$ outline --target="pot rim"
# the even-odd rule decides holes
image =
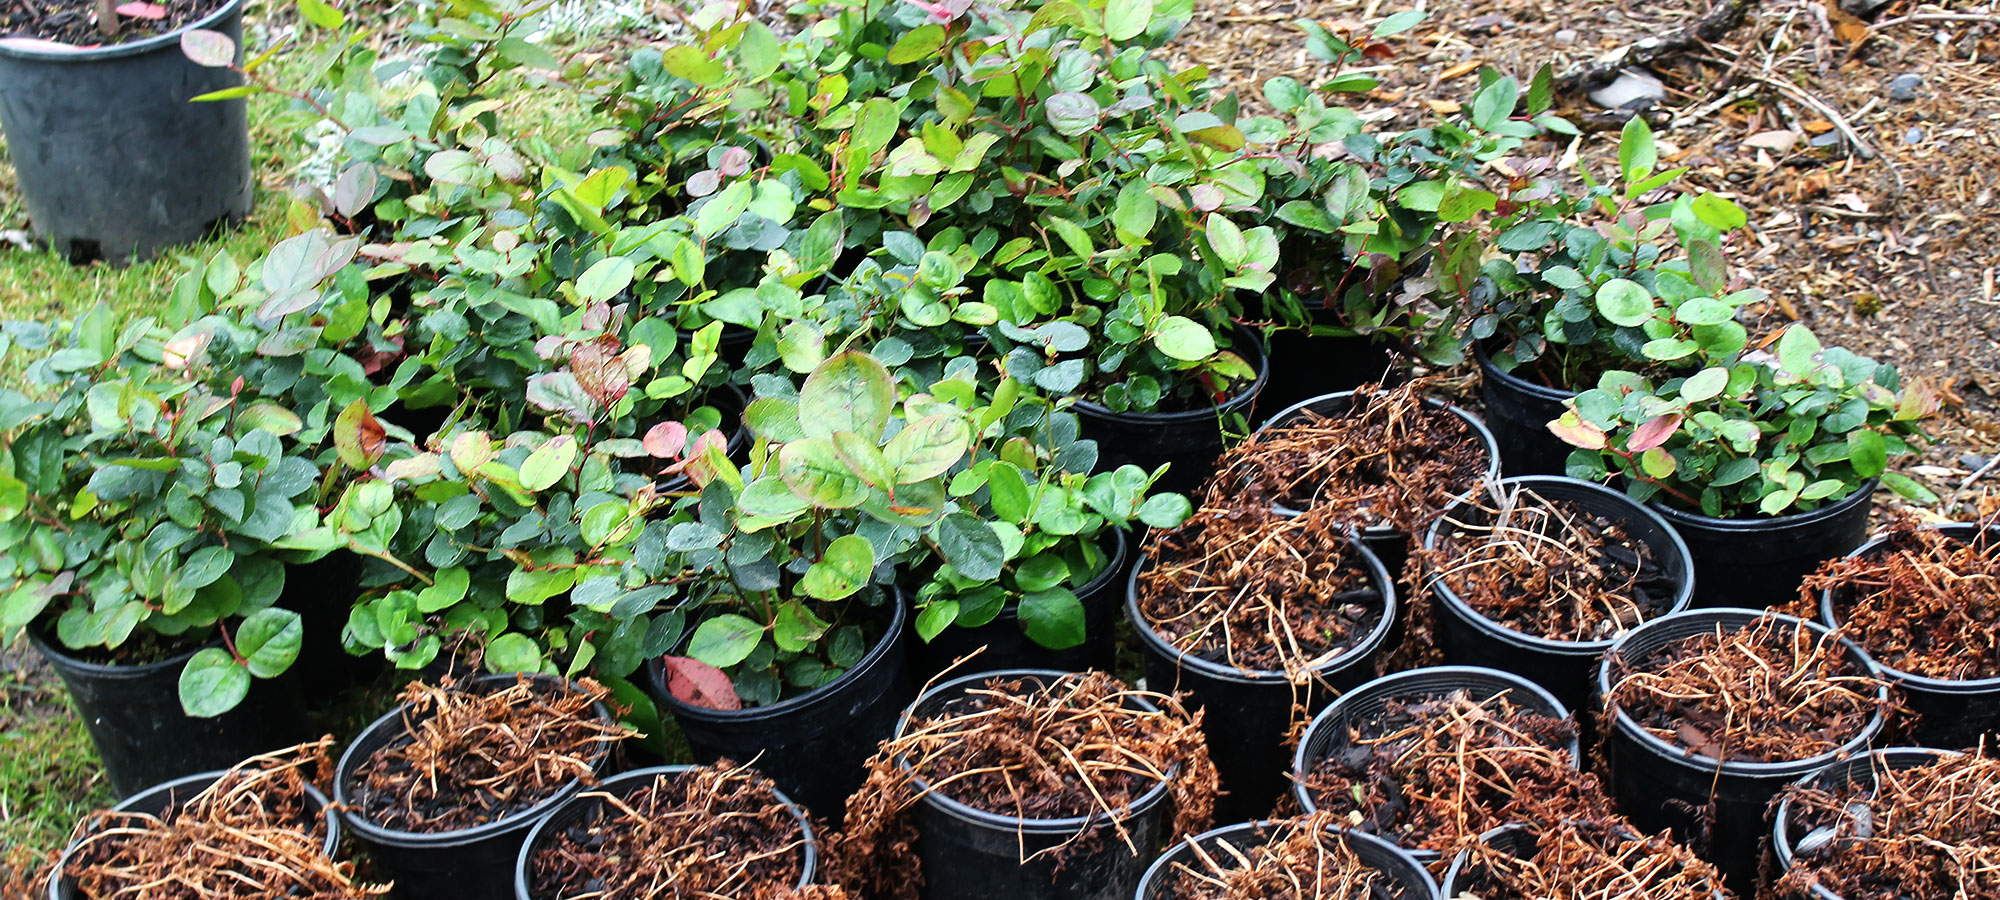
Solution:
[[[515,869],[515,889],[521,897],[528,897],[527,886],[533,852],[554,818],[573,805],[603,802],[594,794],[605,793],[618,794],[617,789],[629,786],[636,787],[664,775],[677,775],[690,771],[715,767],[690,764],[677,764],[638,769],[603,779],[594,787],[568,796],[563,804],[538,820],[526,834],[516,858]],[[773,784],[772,793],[791,816],[800,829],[801,838],[802,872],[794,889],[801,889],[813,883],[818,867],[818,839],[813,830],[809,814]]]
[[[1215,680],[1244,684],[1262,685],[1288,683],[1287,675],[1281,671],[1244,669],[1195,657],[1175,647],[1160,634],[1139,608],[1139,578],[1151,557],[1146,551],[1140,549],[1126,578],[1125,611],[1135,633],[1151,650],[1172,661],[1176,666],[1191,669]],[[1347,538],[1348,545],[1358,552],[1383,600],[1383,606],[1377,623],[1367,634],[1336,656],[1310,668],[1315,673],[1339,671],[1353,665],[1379,650],[1397,623],[1400,607],[1393,578],[1379,558],[1360,537],[1350,532]]]
[[[1488,482],[1489,486],[1501,487],[1535,484],[1559,485],[1593,494],[1618,505],[1634,519],[1653,522],[1666,538],[1667,548],[1681,558],[1683,572],[1666,615],[1683,611],[1691,604],[1695,585],[1695,575],[1691,553],[1676,529],[1650,507],[1633,500],[1626,494],[1593,482],[1563,476],[1523,475]],[[1618,641],[1617,637],[1585,642],[1564,641],[1527,634],[1510,628],[1490,618],[1464,598],[1440,577],[1427,578],[1426,587],[1447,606],[1458,612],[1476,629],[1493,636],[1516,642],[1531,650],[1554,655],[1583,657],[1596,656],[1610,649]],[[1436,550],[1445,523],[1451,512],[1473,498],[1482,488],[1474,488],[1445,507],[1426,532],[1423,547],[1428,550]]]
[[[1578,391],[1555,388],[1529,381],[1511,373],[1498,368],[1485,348],[1488,342],[1481,341],[1474,344],[1474,355],[1484,377],[1500,381],[1510,389],[1544,400],[1555,402],[1565,402],[1577,396]]]
[[[890,614],[883,636],[863,655],[861,660],[832,682],[797,696],[784,699],[772,704],[735,710],[715,710],[682,702],[665,689],[664,665],[657,656],[646,661],[648,679],[658,686],[654,700],[678,718],[683,716],[701,721],[743,723],[774,719],[825,702],[839,690],[879,666],[903,638],[908,619],[907,605],[900,586],[882,585],[888,596],[885,604]]]
[[[1482,418],[1461,407],[1427,395],[1422,398],[1425,404],[1435,410],[1441,409],[1459,417],[1468,427],[1474,440],[1484,449],[1487,459],[1487,466],[1478,483],[1485,483],[1500,479],[1502,470],[1498,443]],[[1298,402],[1274,414],[1253,433],[1252,437],[1271,429],[1285,426],[1287,421],[1311,407],[1334,399],[1346,399],[1351,409],[1354,389],[1325,394]],[[1366,537],[1381,537],[1401,534],[1400,530],[1390,525],[1376,524],[1357,529]],[[1279,515],[1290,516],[1304,515],[1304,511],[1273,501],[1272,510]]]
[[[1860,484],[1847,497],[1813,510],[1766,517],[1723,518],[1677,509],[1654,498],[1646,503],[1678,529],[1690,527],[1713,532],[1744,533],[1808,527],[1836,518],[1858,506],[1866,506],[1880,485],[1880,477],[1868,479]]]
[[[1231,836],[1237,833],[1270,829],[1299,821],[1295,820],[1265,818],[1252,821],[1212,828],[1200,834],[1185,836],[1173,843],[1151,863],[1139,881],[1139,892],[1134,900],[1150,900],[1144,890],[1150,886],[1157,886],[1175,860],[1174,856],[1190,845]],[[1410,869],[1422,875],[1428,893],[1419,892],[1424,899],[1440,897],[1437,884],[1424,860],[1413,851],[1383,837],[1329,823],[1324,831],[1342,836],[1344,840],[1369,845],[1377,852],[1408,865]],[[1378,872],[1383,867],[1370,865]]]
[[[52,667],[66,668],[102,679],[134,679],[156,675],[171,668],[183,666],[202,650],[223,645],[219,635],[189,649],[163,660],[138,664],[98,663],[73,655],[52,635],[44,635],[46,625],[32,624],[24,630],[31,644],[51,661]]]
[[[1673,765],[1697,771],[1753,778],[1795,777],[1817,771],[1863,750],[1885,728],[1889,689],[1886,678],[1876,691],[1877,709],[1853,737],[1833,749],[1806,759],[1774,762],[1722,761],[1690,750],[1656,736],[1633,720],[1622,707],[1609,703],[1613,686],[1610,681],[1613,662],[1622,657],[1626,644],[1647,631],[1696,617],[1725,617],[1711,624],[1734,625],[1729,631],[1741,630],[1743,626],[1768,618],[1835,639],[1868,675],[1880,677],[1881,669],[1855,643],[1819,623],[1766,609],[1720,607],[1694,609],[1653,619],[1627,632],[1605,655],[1597,675],[1597,693],[1605,705],[1605,711],[1614,717],[1616,731]],[[1696,636],[1692,634],[1676,639],[1675,643]],[[1745,621],[1731,623],[1727,620],[1739,617]]]
[[[526,808],[509,813],[497,819],[467,828],[436,832],[413,832],[387,828],[371,822],[351,800],[347,787],[349,779],[362,761],[357,755],[372,733],[402,728],[403,705],[399,705],[364,728],[349,744],[337,765],[334,784],[334,801],[341,809],[342,822],[368,842],[403,847],[459,846],[530,826],[567,801],[584,786],[582,779],[572,778],[548,797]],[[514,674],[489,674],[466,680],[469,685],[512,683],[519,677]],[[571,686],[571,680],[550,675],[538,674],[527,676],[532,683]],[[613,744],[600,744],[592,768],[601,767],[611,754]],[[609,708],[601,701],[592,705],[601,720],[616,722]]]
[[[1219,414],[1239,411],[1253,404],[1268,382],[1270,373],[1268,354],[1261,336],[1251,329],[1239,326],[1231,330],[1239,343],[1229,349],[1247,357],[1256,372],[1254,379],[1231,396],[1221,402],[1194,409],[1170,412],[1159,411],[1143,413],[1128,411],[1115,411],[1093,400],[1077,396],[1073,407],[1080,415],[1127,424],[1150,425],[1172,425],[1212,420]]]
[[[1900,684],[1923,692],[1943,694],[1976,694],[2000,690],[2000,676],[1978,679],[1952,680],[1920,675],[1896,668],[1880,661],[1863,641],[1856,639],[1855,643],[1881,671]],[[1834,605],[1834,587],[1820,591],[1819,622],[1838,632],[1845,627]],[[1992,535],[2000,544],[2000,523],[1981,526],[1977,523],[1945,523],[1925,526],[1931,530],[1976,534],[1982,531]],[[1886,545],[1888,537],[1877,536],[1846,556],[1857,559]]]
[[[1540,834],[1537,825],[1526,823],[1512,823],[1492,828],[1478,837],[1477,842],[1482,845],[1507,834],[1526,832],[1532,836]],[[1443,879],[1443,885],[1446,889],[1453,887],[1470,858],[1470,850],[1462,850],[1456,854]],[[1725,895],[1719,887],[1713,895],[1714,900],[1724,900]],[[1635,828],[1631,840],[1643,839],[1644,835],[1638,834]]]
[[[910,773],[912,784],[917,787],[919,802],[928,804],[953,817],[986,827],[1036,834],[1075,833],[1107,820],[1100,812],[1085,816],[1045,819],[1029,819],[987,811],[951,798],[931,788],[926,780],[911,771],[906,761],[899,757],[895,761],[899,769]],[[931,697],[962,686],[997,678],[1026,677],[1038,679],[1046,683],[1079,676],[1084,673],[1022,668],[994,670],[960,676],[925,690],[900,716],[893,739],[901,739],[913,720],[915,712]],[[1120,810],[1135,817],[1165,799],[1179,770],[1177,762],[1165,778]],[[1142,711],[1159,712],[1158,706],[1140,698],[1132,697],[1128,700],[1137,705]]]
[[[226,0],[220,7],[205,17],[185,24],[173,30],[140,40],[106,46],[80,47],[56,41],[22,37],[0,38],[0,58],[47,63],[87,63],[140,55],[170,46],[177,47],[184,33],[195,30],[212,30],[217,23],[242,13],[247,0]],[[238,40],[240,54],[243,48]]]

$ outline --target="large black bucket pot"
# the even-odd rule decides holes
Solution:
[[[363,567],[362,558],[346,549],[336,549],[316,562],[287,566],[285,593],[279,604],[298,612],[305,635],[295,667],[301,690],[309,705],[317,707],[339,692],[373,680],[390,667],[387,658],[378,651],[359,656],[346,652],[341,637],[359,593]]]
[[[1920,768],[1945,758],[1961,755],[1955,752],[1913,747],[1883,749],[1837,762],[1796,782],[1802,787],[1831,790],[1858,783],[1876,784],[1877,772]],[[1791,798],[1787,797],[1780,800],[1773,814],[1772,846],[1777,862],[1774,879],[1782,877],[1792,869],[1797,859],[1796,843],[1806,836],[1801,823],[1794,821]],[[1809,892],[1780,895],[1783,900],[1847,900],[1842,896],[1815,884]]]
[[[1241,355],[1257,373],[1255,379],[1218,404],[1177,412],[1118,412],[1088,400],[1077,400],[1074,408],[1080,419],[1082,438],[1096,441],[1099,450],[1098,471],[1111,471],[1126,463],[1136,465],[1150,473],[1162,465],[1171,465],[1155,486],[1155,490],[1196,494],[1213,471],[1215,461],[1225,447],[1222,418],[1234,414],[1250,415],[1269,378],[1269,367],[1260,336],[1241,328],[1233,333],[1231,350]]]
[[[242,76],[228,69],[201,67],[187,58],[180,45],[181,33],[195,29],[218,31],[236,40],[240,65],[243,0],[227,0],[216,12],[175,32],[117,45],[81,50],[45,43],[0,40],[0,122],[34,232],[75,263],[102,259],[116,264],[149,259],[165,247],[201,239],[220,222],[245,218],[253,205],[246,100],[190,103],[192,97],[242,85]]]
[[[1085,642],[1071,648],[1053,649],[1038,644],[1022,631],[1017,603],[1010,601],[990,623],[973,628],[950,626],[927,643],[918,638],[914,646],[918,676],[926,680],[952,666],[953,662],[983,648],[977,658],[968,662],[968,671],[995,669],[1041,669],[1063,671],[1110,670],[1115,650],[1115,629],[1124,581],[1122,576],[1129,572],[1130,539],[1120,530],[1108,529],[1099,544],[1106,552],[1106,566],[1075,592],[1085,612]]]
[[[788,796],[827,822],[842,822],[845,801],[866,779],[865,762],[894,731],[898,716],[916,696],[908,659],[910,638],[905,602],[900,593],[892,590],[882,615],[889,617],[883,637],[847,672],[832,683],[808,693],[773,704],[728,711],[693,706],[676,699],[669,690],[664,665],[658,657],[647,661],[648,687],[660,709],[673,715],[698,762],[709,763],[725,758],[753,765]]]
[[[1537,852],[1538,844],[1537,836],[1532,827],[1527,825],[1509,825],[1491,830],[1480,836],[1480,843],[1517,858],[1530,858]],[[1478,864],[1474,862],[1470,851],[1461,851],[1454,859],[1445,876],[1441,897],[1451,900],[1464,896],[1478,896],[1469,892],[1483,874]],[[1714,900],[1725,900],[1727,895],[1719,887],[1713,894]],[[1644,894],[1630,894],[1636,900],[1643,900]]]
[[[224,769],[250,757],[296,745],[309,737],[295,667],[276,679],[254,679],[245,700],[233,710],[213,718],[194,718],[183,713],[178,687],[183,668],[202,646],[160,662],[138,665],[97,664],[68,654],[53,637],[29,628],[29,639],[65,683],[91,737],[116,795],[124,797],[161,783],[193,774]],[[223,646],[218,638],[207,646]]]
[[[1128,900],[1151,862],[1170,837],[1175,810],[1169,782],[1163,781],[1133,802],[1123,827],[1139,852],[1136,856],[1104,815],[1038,820],[988,812],[947,797],[920,778],[914,781],[919,798],[909,811],[917,836],[915,843],[924,878],[922,900]],[[906,712],[896,730],[899,739],[915,720],[937,715],[946,704],[992,679],[1032,679],[1046,684],[1070,674],[1055,671],[1015,670],[985,672],[954,679],[929,690]],[[1127,698],[1134,707],[1153,713],[1158,708],[1136,698]],[[1058,854],[1053,849],[1075,841],[1074,845]],[[1078,834],[1087,830],[1095,832],[1078,841]]]
[[[1320,762],[1347,744],[1351,726],[1382,713],[1392,703],[1404,703],[1445,697],[1462,689],[1477,700],[1500,696],[1520,709],[1559,719],[1568,718],[1571,712],[1541,687],[1520,676],[1497,670],[1463,666],[1445,666],[1410,670],[1385,676],[1348,693],[1320,713],[1307,729],[1293,758],[1290,777],[1294,797],[1302,810],[1310,814],[1319,810],[1304,782]],[[1432,850],[1405,848],[1416,861],[1428,866],[1441,860],[1441,854]],[[1574,738],[1567,747],[1573,765],[1581,764],[1581,746]]]
[[[1742,896],[1754,896],[1762,862],[1767,809],[1772,799],[1791,781],[1865,750],[1881,732],[1886,721],[1880,711],[1853,737],[1835,750],[1803,760],[1759,763],[1718,760],[1680,747],[1652,734],[1607,700],[1606,711],[1614,720],[1606,727],[1603,748],[1616,807],[1644,832],[1655,833],[1670,829],[1682,840],[1709,849],[1702,855],[1721,870],[1733,891]],[[1703,634],[1736,632],[1766,617],[1823,635],[1830,634],[1822,625],[1781,614],[1755,609],[1698,609],[1656,619],[1628,632],[1607,654],[1598,674],[1598,695],[1608,698],[1613,687],[1614,669],[1621,661],[1635,667],[1660,648]],[[1862,651],[1848,640],[1838,639],[1848,659],[1870,675],[1880,672]],[[1889,701],[1886,686],[1879,694],[1883,706]]]
[[[1591,707],[1595,678],[1603,655],[1615,642],[1615,638],[1588,642],[1570,642],[1520,633],[1480,613],[1449,586],[1449,577],[1432,577],[1428,586],[1435,601],[1437,633],[1447,663],[1497,669],[1521,675],[1544,687],[1568,709],[1579,711],[1579,726],[1588,725],[1588,716],[1580,714]],[[1619,492],[1585,481],[1565,477],[1527,476],[1504,479],[1494,484],[1501,493],[1522,489],[1552,501],[1567,501],[1621,525],[1629,537],[1651,547],[1662,570],[1679,585],[1665,614],[1682,611],[1690,602],[1694,584],[1688,550],[1676,532],[1656,513]],[[1425,549],[1436,550],[1452,520],[1471,525],[1487,524],[1477,504],[1490,501],[1488,492],[1482,488],[1448,506],[1426,534]]]
[[[554,812],[537,822],[527,835],[515,863],[514,900],[558,900],[550,896],[536,896],[531,891],[531,867],[534,855],[541,846],[557,837],[561,831],[583,819],[597,815],[607,804],[604,796],[621,798],[650,785],[660,776],[677,776],[694,768],[685,764],[637,770],[603,780],[597,787],[585,794],[572,797]],[[801,877],[793,888],[802,888],[813,883],[818,867],[818,844],[808,815],[778,790],[776,798],[794,818],[801,831]],[[571,885],[572,890],[582,890],[582,886]]]
[[[213,771],[172,780],[136,794],[113,808],[114,812],[158,816],[181,806],[211,786],[226,773],[222,771]],[[333,858],[339,848],[340,832],[338,819],[326,797],[312,785],[305,785],[306,804],[314,818],[319,819],[325,832],[322,854],[329,858]],[[67,864],[75,850],[74,842],[65,852],[50,878],[47,900],[88,900],[65,873]]]
[[[1872,496],[1879,482],[1871,480],[1847,497],[1813,511],[1766,518],[1722,519],[1683,511],[1655,501],[1650,505],[1681,535],[1693,559],[1697,588],[1693,603],[1696,608],[1772,608],[1797,600],[1802,580],[1824,562],[1844,555],[1860,546],[1866,538]]]
[[[1983,739],[1988,746],[2000,746],[2000,678],[1954,681],[1921,676],[1892,668],[1876,660],[1878,667],[1900,688],[1902,705],[1911,715],[1891,724],[1891,734],[1916,746],[1956,749],[1979,748]],[[1821,592],[1819,621],[1838,630],[1844,621],[1843,611],[1851,601],[1851,589],[1833,588]],[[1982,528],[1973,524],[1950,524],[1937,527],[1942,532],[1961,541],[1973,541]],[[1861,558],[1877,552],[1887,541],[1877,538],[1850,555]],[[1990,546],[2000,546],[2000,524],[1984,527]],[[1850,634],[1866,651],[1865,636]]]
[[[1226,820],[1255,820],[1270,816],[1287,791],[1285,767],[1292,754],[1286,737],[1293,732],[1293,709],[1301,705],[1309,717],[1343,694],[1372,680],[1399,615],[1394,580],[1363,543],[1354,545],[1385,605],[1376,626],[1346,651],[1312,669],[1313,677],[1306,685],[1294,685],[1283,672],[1250,671],[1184,654],[1154,629],[1139,607],[1138,581],[1148,559],[1142,552],[1127,582],[1125,612],[1137,637],[1149,691],[1182,694],[1188,710],[1206,710],[1202,725],[1224,794],[1216,802],[1216,817]]]
[[[1158,859],[1148,871],[1133,900],[1184,900],[1169,891],[1176,866],[1191,866],[1197,871],[1205,871],[1196,852],[1197,847],[1209,858],[1226,864],[1237,859],[1225,846],[1242,851],[1267,845],[1282,822],[1261,821],[1223,827],[1183,840]],[[1334,829],[1364,865],[1386,876],[1386,883],[1369,895],[1374,900],[1436,900],[1439,896],[1436,882],[1420,862],[1404,850],[1389,842],[1365,833]]]
[[[1400,578],[1408,557],[1412,536],[1392,526],[1378,525],[1361,529],[1363,541],[1382,563],[1393,578]],[[1351,390],[1316,397],[1289,407],[1273,415],[1257,432],[1262,432],[1299,423],[1308,411],[1329,418],[1342,416],[1352,409],[1354,397]],[[1478,416],[1458,407],[1433,398],[1426,398],[1425,403],[1434,410],[1445,410],[1461,419],[1487,454],[1488,466],[1481,481],[1489,482],[1501,477],[1501,453],[1492,434]],[[1302,512],[1277,502],[1273,508],[1282,515],[1297,515]]]
[[[1505,474],[1511,476],[1534,475],[1563,475],[1567,470],[1567,457],[1574,448],[1548,430],[1547,424],[1566,412],[1565,402],[1573,398],[1576,392],[1544,386],[1497,369],[1483,347],[1475,351],[1482,375],[1481,394],[1485,409],[1486,422],[1498,444]]]
[[[393,880],[391,896],[397,900],[498,900],[513,893],[515,863],[531,829],[586,787],[575,779],[533,806],[476,827],[445,832],[421,833],[384,828],[368,821],[356,803],[355,779],[359,765],[377,750],[406,734],[402,707],[374,721],[356,737],[339,762],[335,785],[335,799],[347,830],[365,848],[385,878]],[[516,683],[516,675],[486,675],[462,683],[467,690],[502,690]],[[592,762],[594,771],[600,776],[610,768],[613,752],[606,744]],[[568,683],[553,676],[538,675],[529,677],[538,686],[560,686]],[[613,723],[616,717],[600,702],[594,711],[602,722]]]

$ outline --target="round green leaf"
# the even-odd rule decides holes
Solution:
[[[726,668],[742,662],[756,648],[765,630],[758,623],[737,614],[722,614],[704,621],[695,631],[688,646],[688,655],[717,668]]]
[[[1086,637],[1084,608],[1078,598],[1070,590],[1059,588],[1024,595],[1019,602],[1018,613],[1023,632],[1038,644],[1051,649],[1064,649],[1081,645]]]
[[[1643,286],[1626,279],[1612,279],[1598,289],[1595,296],[1597,309],[1606,319],[1620,326],[1635,327],[1653,318],[1655,308],[1652,295]]]
[[[635,274],[635,264],[629,258],[614,256],[600,260],[589,268],[576,282],[578,294],[592,301],[607,302],[614,299],[631,285]]]
[[[223,648],[211,647],[198,652],[183,669],[178,684],[178,692],[184,712],[191,717],[210,718],[223,714],[238,706],[247,695],[252,682],[252,675]]]
[[[961,460],[971,445],[971,429],[962,416],[940,413],[926,416],[909,423],[889,441],[883,452],[894,471],[897,484],[907,484],[927,480],[944,474]]]
[[[882,362],[860,352],[848,351],[831,357],[815,368],[801,387],[798,404],[798,419],[807,436],[827,438],[836,432],[849,432],[871,440],[878,439],[890,415],[895,399],[894,380]]]
[[[974,581],[992,581],[999,577],[1007,557],[1006,549],[997,533],[983,521],[962,512],[944,516],[934,527],[934,537],[948,562],[963,576]]]
[[[1168,316],[1162,322],[1154,338],[1155,345],[1168,356],[1178,360],[1197,362],[1206,360],[1214,355],[1217,349],[1213,336],[1207,328],[1191,319],[1180,316]]]
[[[217,31],[202,29],[191,29],[182,33],[180,41],[184,55],[191,61],[200,66],[212,68],[226,68],[232,66],[236,60],[237,44],[231,37]]]
[[[805,593],[818,599],[830,601],[843,599],[851,595],[867,583],[875,564],[875,556],[872,544],[863,536],[849,534],[836,539],[829,544],[821,560],[813,564],[801,579],[800,586]]]
[[[1186,496],[1176,493],[1161,493],[1147,498],[1141,505],[1138,512],[1138,518],[1149,527],[1166,529],[1177,527],[1184,522],[1193,511],[1192,503]]]
[[[1713,298],[1705,297],[1695,297],[1681,304],[1677,309],[1675,315],[1681,322],[1691,325],[1718,325],[1733,320],[1736,308]]]
[[[542,655],[534,640],[524,634],[511,632],[493,639],[486,647],[484,662],[488,671],[495,673],[535,673],[540,671],[542,666]]]
[[[1856,474],[1863,478],[1871,478],[1880,475],[1885,471],[1887,462],[1887,444],[1879,433],[1865,429],[1856,429],[1847,435],[1850,462]]]
[[[260,678],[275,678],[289,668],[297,658],[303,640],[303,625],[297,612],[276,608],[269,608],[257,612],[246,618],[237,629],[236,650],[244,659],[250,674]]]
[[[560,435],[551,439],[536,450],[525,460],[519,472],[522,488],[537,493],[552,487],[568,473],[578,453],[578,443],[572,435]]]
[[[868,488],[848,467],[830,441],[809,439],[784,444],[779,452],[778,471],[780,479],[798,497],[817,507],[828,509],[846,509],[860,505],[869,497]]]
[[[1710,367],[1686,379],[1680,389],[1681,397],[1690,402],[1701,402],[1719,395],[1727,386],[1729,379],[1728,369],[1721,367]]]

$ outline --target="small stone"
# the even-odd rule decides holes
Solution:
[[[1971,453],[1966,453],[1959,456],[1959,464],[1972,471],[1977,471],[1991,463],[1992,458]]]
[[[1926,135],[1922,128],[1913,126],[1904,133],[1903,138],[1904,143],[1914,145],[1922,142]]]
[[[1822,134],[1812,137],[1810,141],[1811,145],[1817,147],[1831,147],[1839,144],[1842,138],[1839,132],[1835,131],[1829,131]]]
[[[1552,41],[1555,46],[1562,47],[1572,46],[1576,41],[1578,37],[1578,32],[1570,29],[1564,29],[1556,32],[1552,37]]]
[[[1887,86],[1892,100],[1906,102],[1916,99],[1916,91],[1923,83],[1922,77],[1913,73],[1905,73],[1895,77]]]
[[[1606,109],[1644,109],[1654,105],[1666,98],[1666,88],[1658,78],[1641,70],[1628,68],[1621,71],[1615,80],[1590,94],[1589,99],[1594,103]]]

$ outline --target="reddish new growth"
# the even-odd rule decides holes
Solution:
[[[1975,540],[1965,541],[1905,518],[1893,525],[1884,544],[1868,555],[1830,560],[1804,582],[1805,600],[1817,614],[1819,590],[1831,590],[1836,621],[1881,664],[1907,674],[1952,681],[2000,678],[2000,552],[2000,532],[1983,529]]]

